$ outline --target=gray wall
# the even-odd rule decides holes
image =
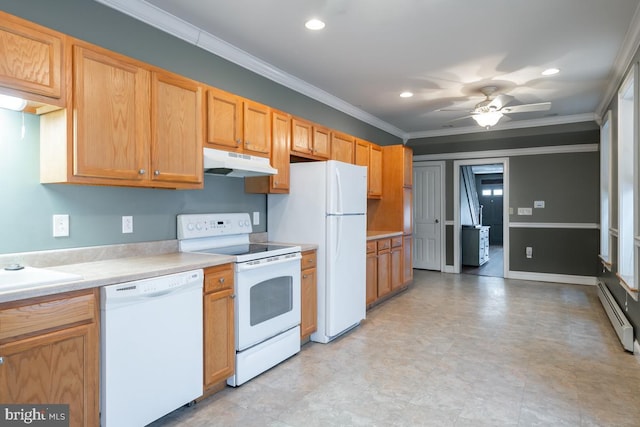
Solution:
[[[510,222],[575,223],[599,224],[599,152],[531,155],[509,157],[510,206],[514,208],[514,215],[510,215]],[[510,243],[510,269],[516,271],[596,277],[598,273],[599,233],[598,229],[541,229],[512,227],[509,231]],[[554,145],[594,144],[599,142],[599,131],[595,122],[574,125],[552,126],[544,128],[483,132],[477,134],[410,140],[407,145],[413,148],[415,155],[426,154],[467,153],[490,150],[538,147]],[[454,220],[453,203],[453,161],[447,159],[445,181],[446,217],[448,221]],[[446,226],[446,265],[453,265],[453,226]],[[532,216],[516,216],[517,207],[533,207],[534,200],[545,200],[545,209],[535,209]],[[533,259],[526,259],[525,246],[534,247]]]
[[[21,139],[22,114],[0,110],[0,198],[2,205],[0,212],[0,253],[7,253],[109,244],[176,239],[175,215],[181,213],[220,212],[261,212],[261,223],[254,231],[266,231],[266,196],[245,194],[243,179],[206,176],[204,190],[170,190],[39,184],[39,117],[25,113],[25,138]],[[381,145],[399,144],[401,139],[280,85],[194,46],[93,1],[81,0],[32,0],[26,1],[0,0],[0,9],[75,37],[254,100]],[[70,214],[70,237],[52,238],[52,214]],[[120,234],[122,215],[132,215],[134,219],[134,234]]]

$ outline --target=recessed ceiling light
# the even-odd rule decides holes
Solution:
[[[561,71],[557,68],[551,68],[544,70],[541,75],[548,76],[557,74]]]
[[[411,92],[407,91],[400,93],[400,97],[405,98],[409,98],[413,96],[414,94]]]
[[[322,21],[314,18],[309,20],[305,23],[305,27],[310,30],[320,30],[324,28],[326,24]]]

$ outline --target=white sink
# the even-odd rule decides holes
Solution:
[[[39,268],[25,267],[19,270],[6,270],[0,267],[0,292],[9,290],[13,290],[17,288],[53,284],[74,281],[82,279],[82,276],[75,274]]]

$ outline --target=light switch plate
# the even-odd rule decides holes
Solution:
[[[519,206],[518,211],[518,215],[532,215],[532,208],[520,208]]]
[[[256,211],[257,212],[253,212],[253,225],[259,225],[260,219],[260,212]]]
[[[545,208],[545,201],[534,201],[534,208]]]

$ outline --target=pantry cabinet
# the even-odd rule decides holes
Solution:
[[[69,404],[69,425],[73,427],[99,425],[99,329],[98,325],[99,311],[97,289],[0,304],[0,401],[4,404]]]
[[[276,194],[288,193],[290,186],[290,143],[291,139],[292,121],[290,115],[272,109],[271,114],[272,145],[271,149],[270,162],[271,166],[278,170],[278,174],[271,176],[245,177],[245,192],[267,194],[271,193]]]
[[[158,69],[98,47],[75,41],[73,48],[73,91],[69,94],[74,108],[50,112],[41,116],[41,183],[67,183],[172,188],[202,188],[203,100],[202,87],[196,82]]]
[[[356,139],[355,154],[355,164],[367,167],[368,186],[367,187],[367,196],[369,199],[382,198],[382,148],[377,145],[360,139]]]
[[[203,310],[203,327],[204,337],[203,341],[204,373],[204,387],[206,395],[208,389],[225,382],[226,379],[234,374],[235,370],[234,293],[234,272],[231,263],[219,266],[211,267],[204,269]]]
[[[264,157],[269,157],[271,148],[271,116],[269,107],[216,88],[207,88],[207,132],[206,145],[212,148]]]
[[[336,132],[331,132],[331,159],[353,164],[355,160],[355,141],[354,137],[344,134]]]
[[[317,263],[316,250],[302,252],[301,269],[301,322],[300,329],[301,339],[307,339],[311,334],[317,330]]]
[[[15,96],[34,101],[60,106],[65,106],[64,90],[65,84],[65,71],[63,67],[64,43],[65,35],[0,11],[0,85],[2,93]]]

